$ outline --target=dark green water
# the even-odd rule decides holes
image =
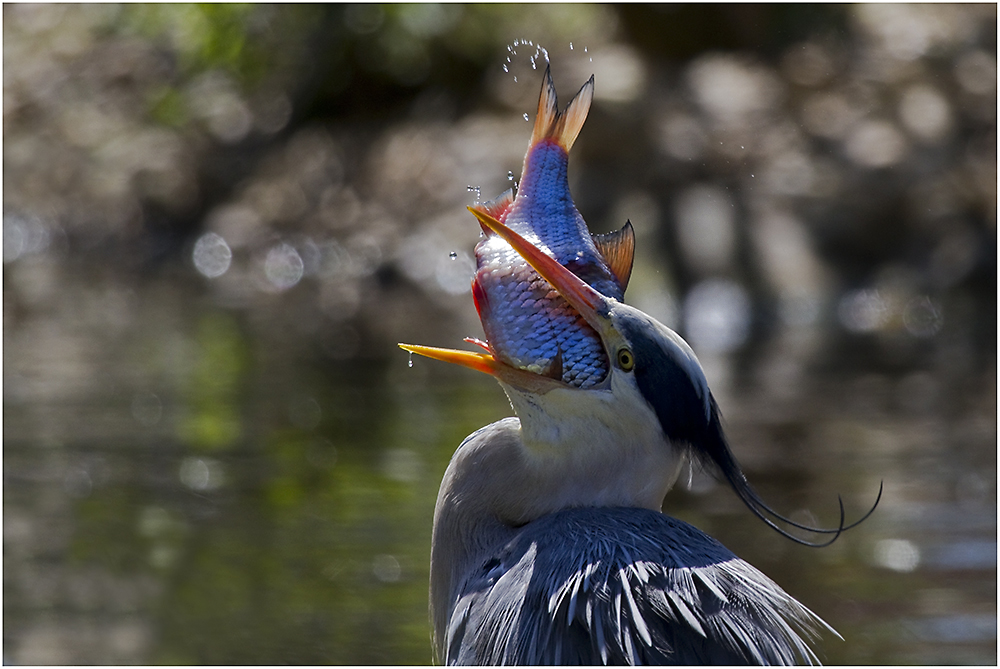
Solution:
[[[190,663],[425,663],[431,661],[426,598],[430,526],[437,485],[452,451],[466,434],[510,412],[505,398],[492,379],[418,359],[411,368],[401,350],[365,350],[349,362],[330,358],[308,337],[281,337],[214,303],[199,289],[174,280],[149,280],[127,288],[64,276],[60,310],[41,316],[5,301],[4,432],[4,565],[5,661],[18,663],[111,662]],[[850,520],[872,502],[881,479],[886,483],[882,503],[871,519],[824,550],[795,546],[758,523],[728,490],[696,471],[691,490],[672,491],[666,510],[706,530],[764,571],[839,629],[845,640],[825,639],[819,649],[830,663],[990,663],[995,658],[995,379],[991,370],[972,376],[950,396],[925,377],[833,370],[801,383],[799,395],[778,402],[753,373],[740,374],[720,397],[732,442],[751,479],[775,507],[803,520],[836,523],[836,494],[843,496]]]

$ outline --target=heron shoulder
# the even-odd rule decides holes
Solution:
[[[547,515],[521,528],[507,543],[472,567],[461,584],[448,624],[444,646],[447,663],[504,664],[710,663],[716,664],[817,662],[805,641],[829,626],[760,572],[707,535],[686,523],[650,510],[629,508],[578,508]]]

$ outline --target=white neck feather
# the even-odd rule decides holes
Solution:
[[[521,441],[525,456],[525,476],[531,481],[536,499],[535,511],[540,515],[564,508],[583,506],[628,506],[659,510],[665,495],[675,482],[686,461],[685,451],[673,447],[665,437],[656,416],[627,375],[613,372],[609,390],[556,389],[542,395],[524,393],[509,386],[503,386],[521,423]]]

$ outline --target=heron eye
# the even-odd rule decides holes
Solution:
[[[617,356],[617,363],[620,368],[625,371],[629,371],[634,367],[635,361],[632,352],[626,348],[618,349]]]

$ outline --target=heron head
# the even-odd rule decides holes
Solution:
[[[524,392],[540,395],[563,389],[586,393],[613,391],[624,386],[632,387],[654,408],[667,436],[687,440],[695,437],[695,432],[708,426],[713,410],[707,381],[692,349],[679,335],[643,312],[597,291],[575,274],[485,211],[469,208],[481,224],[511,245],[582,317],[599,336],[610,364],[610,374],[599,384],[583,389],[565,383],[557,377],[511,366],[493,354],[486,344],[473,339],[466,340],[480,345],[483,350],[475,352],[402,344],[403,349],[428,357],[465,366],[492,375],[505,385]]]
[[[602,397],[610,397],[612,410],[642,409],[641,413],[628,413],[620,417],[616,426],[624,435],[635,427],[629,423],[640,415],[655,415],[660,433],[670,447],[682,449],[720,474],[755,515],[781,534],[799,543],[815,546],[828,545],[845,530],[855,526],[870,515],[879,501],[858,521],[845,526],[843,503],[839,527],[832,529],[816,528],[796,523],[772,510],[751,487],[730,449],[723,432],[720,414],[702,369],[692,349],[678,334],[641,311],[602,294],[507,226],[481,211],[472,210],[482,224],[505,240],[580,314],[599,336],[610,363],[610,372],[601,383],[586,389],[575,388],[557,379],[512,367],[493,356],[487,347],[476,353],[407,345],[401,345],[404,349],[433,358],[460,364],[493,375],[504,385],[515,404],[515,397],[527,398],[553,393],[561,397],[587,398],[594,400],[575,403],[588,411],[599,405]],[[833,535],[831,539],[816,544],[792,535],[777,525],[775,521],[809,532]]]
[[[401,344],[404,349],[432,358],[463,365],[494,376],[505,386],[521,393],[544,395],[554,391],[571,391],[578,399],[588,395],[615,393],[646,404],[655,413],[664,434],[671,442],[687,444],[704,441],[707,432],[718,427],[718,418],[703,370],[690,346],[675,332],[641,311],[597,291],[571,271],[486,212],[470,208],[484,227],[507,242],[576,310],[599,337],[610,365],[610,372],[601,383],[582,390],[551,376],[513,367],[494,355],[485,344],[481,353]]]

